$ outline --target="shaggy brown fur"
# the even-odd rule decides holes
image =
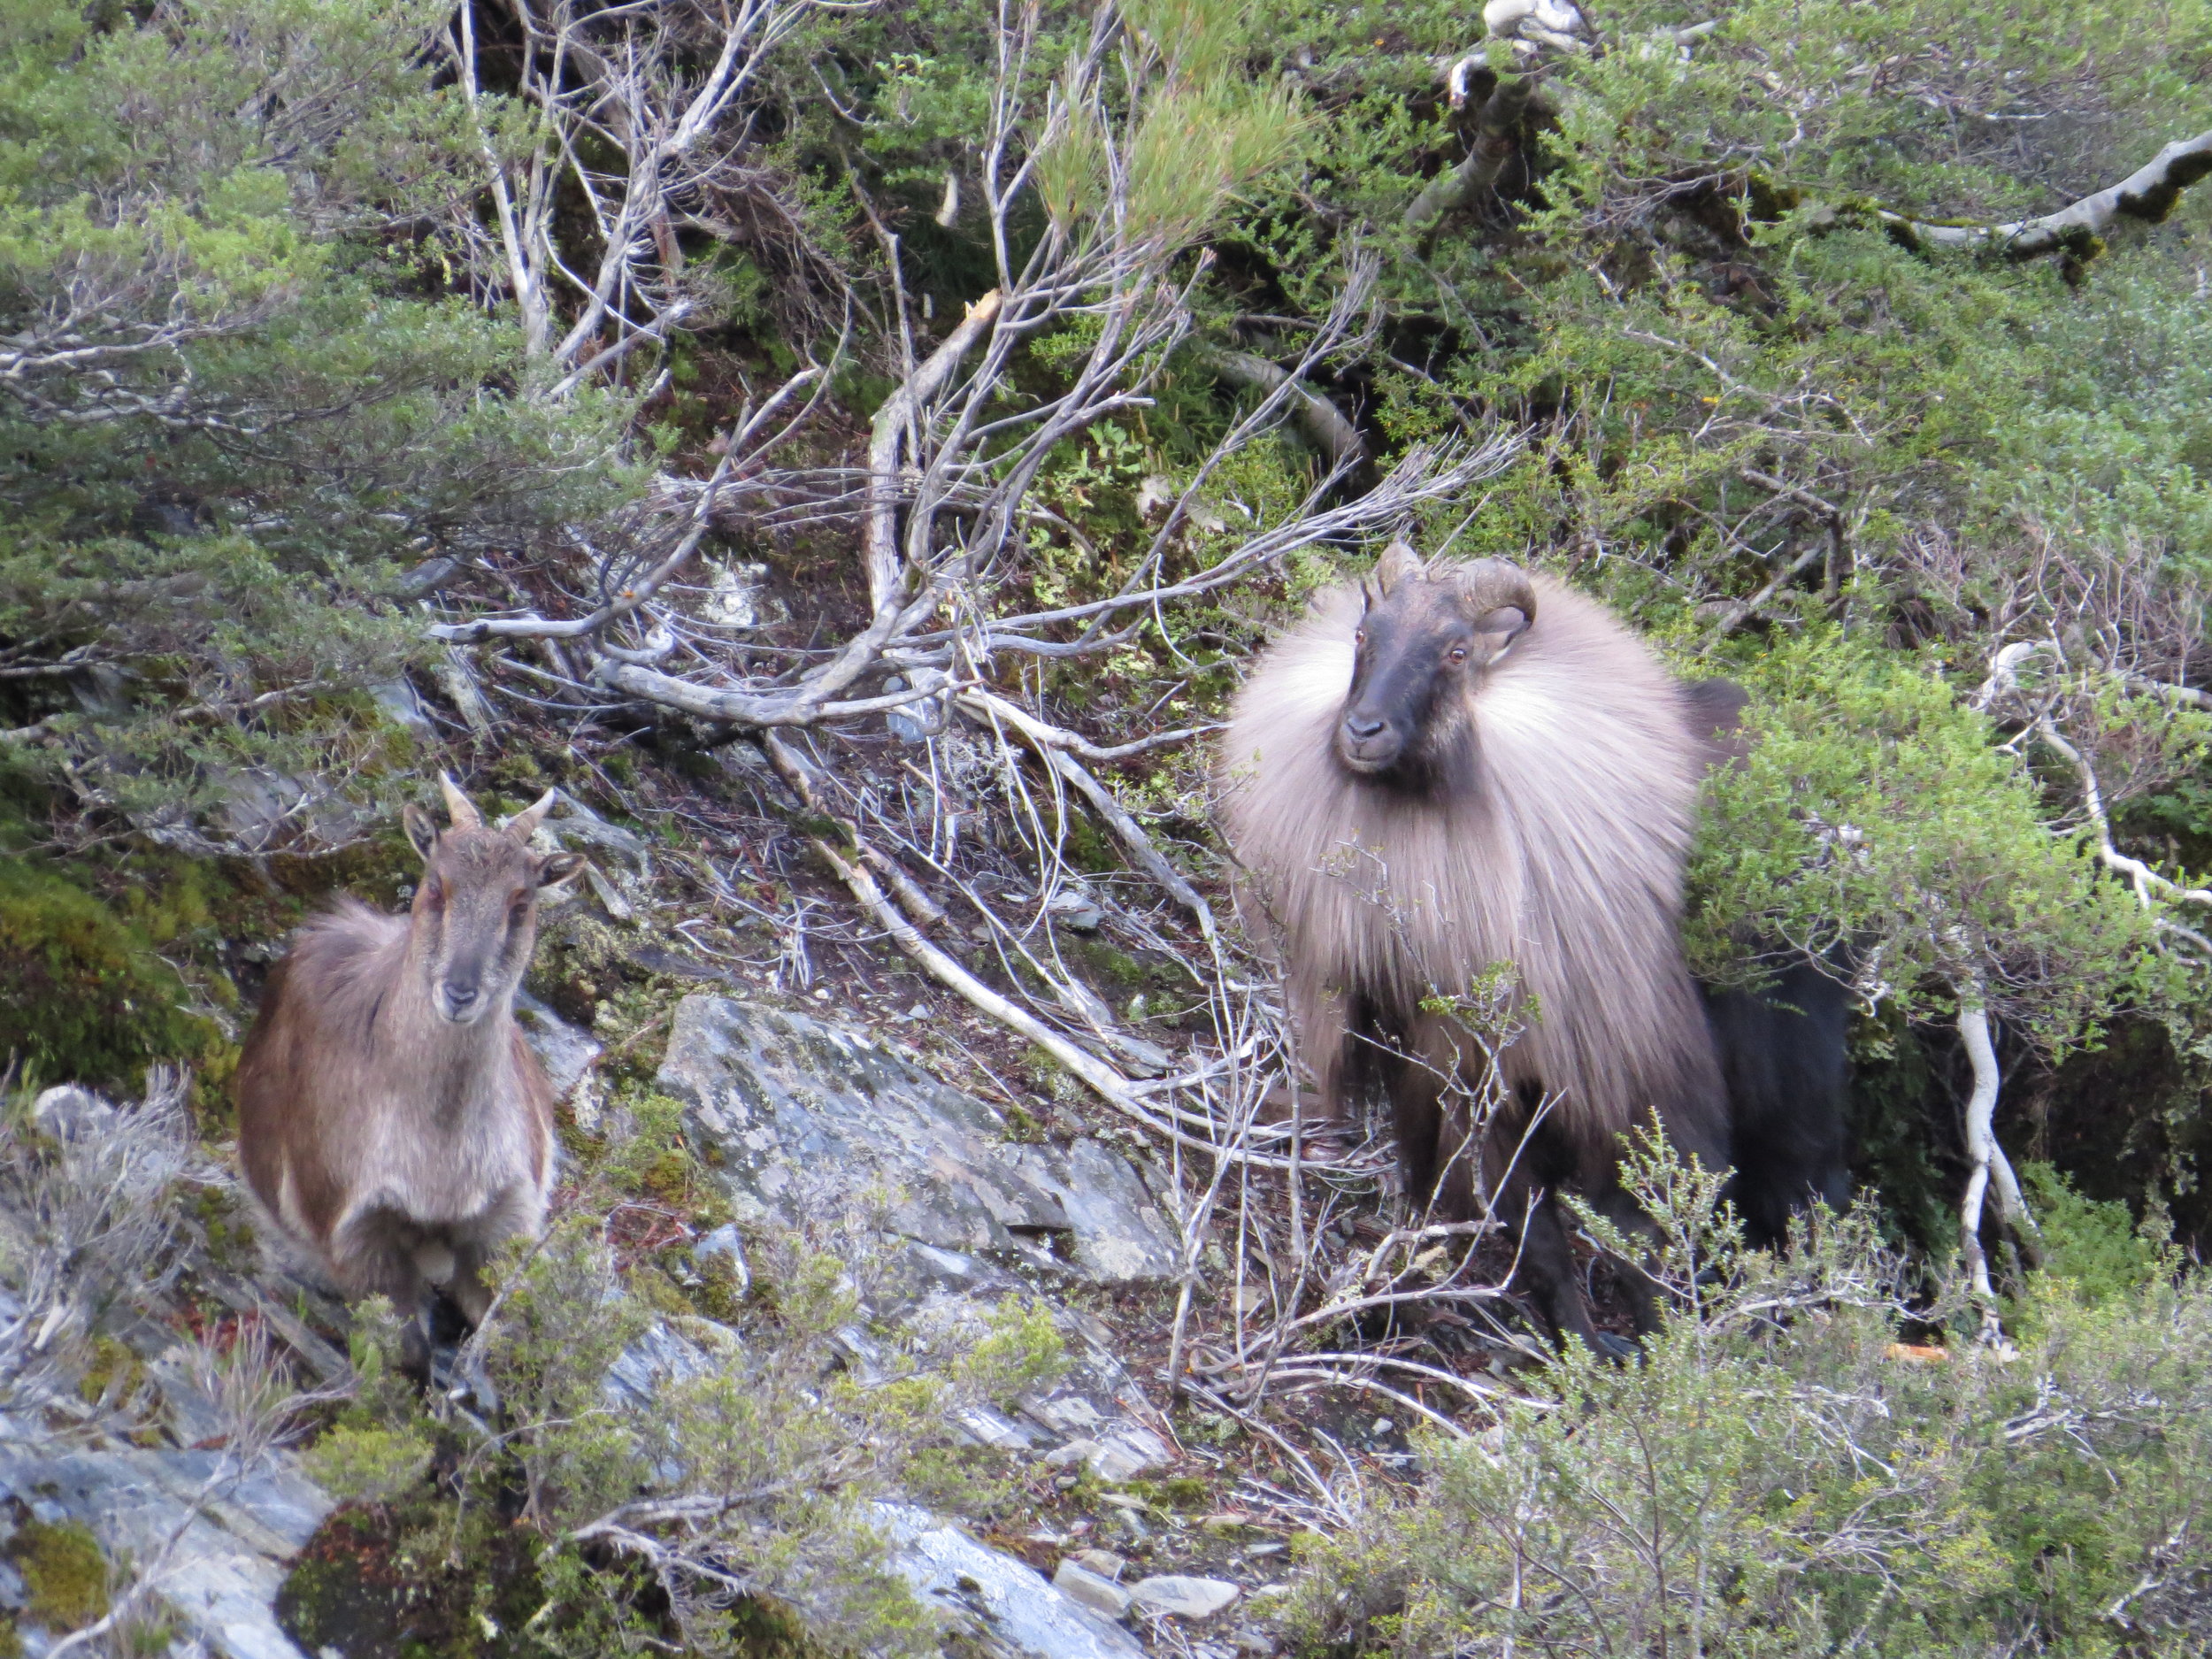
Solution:
[[[426,864],[410,915],[393,918],[347,898],[309,924],[272,976],[236,1073],[240,1162],[275,1241],[349,1297],[382,1292],[410,1313],[442,1287],[473,1323],[488,1302],[478,1270],[501,1240],[541,1228],[551,1173],[553,1090],[512,1018],[512,999],[534,949],[538,899],[572,879],[583,864],[576,855],[538,856],[526,844],[553,800],[550,793],[503,831],[486,828],[467,800],[446,780],[453,827],[441,834],[411,806],[407,828]]]
[[[1491,1188],[1522,1224],[1530,1278],[1555,1325],[1596,1340],[1557,1219],[1535,1190],[1571,1183],[1624,1219],[1634,1219],[1617,1188],[1618,1135],[1658,1112],[1678,1146],[1717,1168],[1728,1162],[1719,1064],[1677,935],[1696,793],[1708,757],[1676,681],[1604,607],[1555,581],[1493,560],[1424,569],[1402,545],[1386,555],[1371,584],[1330,590],[1258,663],[1236,702],[1218,758],[1225,829],[1236,856],[1280,933],[1294,1019],[1331,1113],[1359,1075],[1380,1071],[1393,1099],[1409,1194],[1464,1217],[1472,1206],[1471,1174],[1448,1120],[1443,1080],[1471,1067],[1464,1033],[1418,1007],[1433,992],[1458,993],[1491,968],[1509,963],[1538,1018],[1502,1056],[1516,1098],[1482,1150]]]

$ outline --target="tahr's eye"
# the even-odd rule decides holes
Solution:
[[[1356,647],[1363,647],[1366,641],[1366,634],[1364,629],[1355,630],[1355,641]]]
[[[1448,655],[1448,661],[1455,665],[1462,664],[1467,660],[1469,654],[1468,649],[1463,645],[1452,647]]]
[[[426,903],[433,910],[442,910],[445,901],[445,893],[442,884],[435,876],[426,878],[423,889]]]

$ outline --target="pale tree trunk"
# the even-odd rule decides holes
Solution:
[[[1993,1130],[2001,1081],[1985,1000],[1978,984],[1971,981],[1959,992],[1958,1027],[1972,1068],[1973,1086],[1965,1110],[1965,1139],[1971,1169],[1961,1208],[1961,1246],[1973,1294],[1982,1314],[1984,1340],[1999,1344],[2003,1338],[1995,1310],[1996,1299],[1980,1234],[1985,1202],[1993,1191],[1999,1220],[2010,1228],[2028,1264],[2040,1264],[2040,1240],[2025,1206],[2016,1175]]]

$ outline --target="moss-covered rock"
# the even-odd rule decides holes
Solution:
[[[88,1529],[77,1523],[50,1524],[34,1519],[20,1524],[5,1547],[5,1555],[24,1580],[27,1600],[23,1610],[25,1620],[54,1633],[78,1630],[103,1617],[109,1609],[110,1568],[96,1540]]]
[[[190,993],[180,973],[158,954],[145,927],[35,860],[0,854],[0,1005],[9,1011],[6,1044],[35,1077],[133,1085],[147,1064],[165,1060],[197,1064],[211,1056],[221,1042],[212,1024],[189,1006]]]

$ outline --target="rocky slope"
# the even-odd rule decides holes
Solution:
[[[1119,1298],[1140,1306],[1178,1272],[1180,1245],[1143,1159],[1094,1133],[1056,1143],[929,1072],[913,1048],[837,1019],[706,990],[675,1003],[654,1083],[681,1109],[680,1139],[728,1217],[710,1228],[679,1222],[654,1263],[738,1305],[764,1291],[749,1260],[763,1241],[803,1230],[842,1242],[868,1291],[833,1338],[840,1364],[862,1385],[891,1381],[912,1356],[983,1340],[1005,1304],[1047,1315],[1064,1356],[1048,1381],[1007,1400],[964,1402],[942,1425],[947,1437],[1043,1494],[1021,1529],[935,1511],[892,1487],[869,1503],[890,1567],[933,1612],[947,1651],[1072,1659],[1164,1650],[1222,1655],[1273,1651],[1265,1616],[1285,1560],[1281,1543],[1235,1512],[1194,1516],[1234,1481],[1218,1456],[1194,1463],[1143,1380],[1114,1317]],[[426,1605],[415,1625],[364,1608],[374,1591],[333,1571],[354,1514],[317,1480],[317,1438],[334,1402],[360,1386],[342,1311],[255,1263],[237,1229],[229,1171],[195,1141],[173,1096],[120,1107],[71,1088],[40,1095],[14,1148],[43,1171],[11,1192],[7,1340],[27,1349],[65,1330],[53,1365],[16,1371],[0,1439],[0,1595],[22,1653],[58,1651],[104,1618],[165,1636],[172,1653],[371,1655],[395,1634],[434,1632],[444,1615]],[[644,1419],[749,1338],[694,1309],[655,1312],[603,1379],[610,1408]],[[529,1002],[529,1034],[580,1119],[606,1114],[598,1042]],[[55,1226],[57,1204],[85,1191],[107,1194],[111,1212],[155,1216],[159,1238],[134,1261],[99,1263],[97,1240]],[[497,1401],[445,1371],[440,1379],[457,1412],[496,1422]],[[242,1330],[268,1349],[257,1383],[234,1363]],[[319,1396],[274,1417],[253,1388]],[[355,1562],[367,1580],[388,1569],[365,1554]],[[51,1281],[82,1271],[81,1295]]]

